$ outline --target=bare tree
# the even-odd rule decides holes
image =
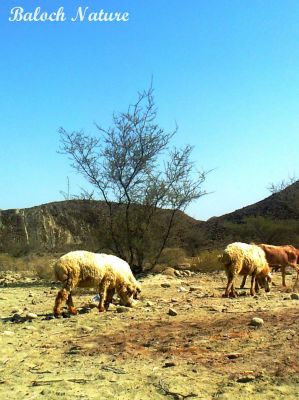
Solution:
[[[272,194],[278,193],[280,192],[289,186],[294,183],[299,179],[294,176],[290,177],[287,178],[289,179],[285,179],[278,183],[270,183],[267,188],[270,192]]]
[[[108,213],[108,222],[107,233],[111,250],[134,266],[142,267],[146,259],[153,265],[157,262],[162,251],[166,244],[173,226],[175,216],[178,210],[183,210],[194,200],[206,194],[201,188],[206,178],[207,171],[199,172],[195,170],[195,166],[191,159],[192,147],[188,145],[180,149],[175,148],[169,149],[170,142],[177,130],[177,126],[171,133],[166,133],[156,122],[157,110],[154,100],[152,86],[149,89],[138,94],[138,101],[134,104],[129,106],[126,112],[113,115],[113,125],[107,129],[96,124],[97,130],[97,136],[88,136],[81,132],[68,132],[60,127],[61,143],[60,151],[69,156],[75,169],[86,178],[106,205]],[[166,213],[163,209],[168,209]]]

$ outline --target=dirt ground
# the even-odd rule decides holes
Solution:
[[[21,278],[0,287],[0,399],[128,399],[132,400],[187,399],[297,399],[299,394],[298,324],[299,302],[292,290],[282,288],[280,273],[274,275],[275,285],[267,295],[264,291],[254,297],[250,297],[248,285],[237,299],[221,298],[227,280],[222,272],[181,278],[160,275],[143,277],[141,298],[133,309],[126,309],[113,305],[108,312],[100,314],[96,308],[86,308],[94,294],[92,291],[77,292],[73,299],[80,313],[69,318],[52,319],[51,315],[58,286],[52,283],[35,279]],[[259,327],[249,325],[253,317],[262,318],[265,323]],[[31,322],[25,315],[29,313],[38,314]],[[287,276],[289,289],[295,277]],[[178,315],[169,315],[170,308]]]

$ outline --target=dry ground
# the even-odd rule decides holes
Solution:
[[[223,273],[210,274],[199,274],[180,279],[161,275],[149,276],[143,279],[142,297],[134,309],[120,313],[114,305],[107,313],[98,314],[97,309],[68,318],[47,319],[51,313],[57,291],[50,283],[31,279],[21,279],[0,288],[1,319],[0,324],[0,399],[131,399],[141,400],[180,399],[297,399],[299,394],[298,327],[299,300],[291,299],[291,292],[282,289],[280,275],[276,273],[274,280],[277,284],[269,294],[262,293],[256,297],[242,296],[236,299],[221,298],[226,280]],[[88,304],[93,294],[85,291],[74,296],[75,304],[80,308]],[[29,312],[37,313],[38,317],[32,321],[12,322],[10,317],[17,312],[22,316]],[[253,316],[264,319],[264,324],[260,329],[249,325]],[[170,307],[177,312],[176,316],[167,315]],[[292,277],[287,276],[288,284],[291,285]]]

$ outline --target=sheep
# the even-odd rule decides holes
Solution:
[[[63,287],[58,293],[55,300],[54,313],[56,317],[60,315],[60,311],[62,304],[66,301],[70,313],[76,315],[77,311],[74,305],[72,297],[72,290],[77,287],[97,287],[99,291],[100,299],[98,307],[100,313],[107,310],[115,292],[116,291],[124,305],[131,307],[134,299],[141,290],[140,285],[136,280],[133,275],[129,265],[124,260],[112,255],[94,253],[86,251],[72,251],[59,258],[54,265],[54,273],[57,280],[63,282]]]
[[[291,266],[293,268],[297,271],[297,278],[296,283],[298,279],[299,270],[297,266],[297,259],[299,259],[299,250],[292,246],[288,245],[277,246],[265,244],[257,244],[265,253],[266,259],[268,263],[273,269],[279,267],[281,268],[282,276],[282,286],[286,287],[285,275],[286,275],[285,271],[287,266]],[[245,286],[246,278],[245,274],[242,283],[240,287],[242,288]]]
[[[270,283],[272,279],[269,266],[266,259],[264,251],[256,245],[251,245],[244,243],[236,242],[227,246],[219,260],[223,263],[228,280],[224,295],[224,297],[230,297],[228,296],[236,297],[237,293],[234,287],[234,282],[236,275],[252,275],[251,283],[250,294],[255,296],[255,287],[258,291],[258,286],[254,287],[256,282],[262,287],[264,287],[266,292],[270,291],[269,283]]]

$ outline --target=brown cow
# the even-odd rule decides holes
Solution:
[[[257,245],[264,250],[266,257],[269,266],[274,267],[280,266],[282,273],[282,284],[285,288],[286,284],[285,279],[286,274],[285,271],[287,266],[291,266],[293,268],[297,271],[297,281],[299,274],[299,269],[297,266],[297,260],[299,260],[299,250],[294,247],[290,245],[277,246],[264,244]],[[244,276],[241,286],[242,289],[245,286],[246,276]]]

